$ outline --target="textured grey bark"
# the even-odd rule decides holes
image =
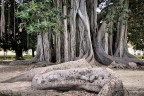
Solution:
[[[45,60],[48,64],[50,61],[51,57],[50,50],[51,52],[50,48],[49,35],[48,37],[49,33],[44,33],[43,39],[44,38],[43,42],[44,48],[44,54]]]
[[[125,88],[123,86],[122,81],[117,78],[115,78],[113,79],[103,86],[103,87],[100,91],[98,95],[99,96],[128,96],[128,94],[126,92]]]
[[[60,47],[61,43],[61,40],[60,39],[61,35],[59,31],[56,35],[55,39],[56,53],[56,63],[61,63],[61,45]],[[57,0],[56,4],[58,8],[61,8],[61,4],[60,0]],[[60,13],[58,16],[57,14],[57,18],[60,18]]]
[[[70,21],[70,26],[71,30],[70,31],[71,41],[70,45],[71,43],[70,49],[71,47],[71,60],[75,60],[76,54],[76,18],[77,12],[79,5],[79,0],[71,0],[71,6],[73,6],[71,9],[71,11],[70,16],[71,14]]]
[[[64,19],[64,59],[65,59],[65,62],[69,61],[69,55],[70,53],[69,53],[69,46],[68,46],[68,28],[67,28],[67,18],[66,19]],[[63,6],[63,11],[65,11],[63,12],[64,13],[64,16],[67,16],[67,5],[66,4]],[[66,2],[65,2],[66,3]]]
[[[60,47],[61,49],[60,44],[61,44],[60,39],[60,33],[57,33],[56,36],[56,44],[55,42],[56,46],[56,62],[59,63],[61,62],[61,52]]]
[[[73,69],[63,70],[52,71],[44,74],[40,74],[35,76],[32,81],[32,87],[36,89],[55,89],[59,90],[82,89],[93,92],[99,93],[98,96],[124,96],[124,91],[122,82],[116,77],[112,70],[111,70],[107,68],[77,68]]]
[[[40,33],[42,34],[38,35],[38,39],[37,50],[37,56],[40,56],[38,57],[39,61],[44,61],[45,60],[44,51],[44,43],[43,45],[44,41],[42,40],[45,40],[47,38],[44,39],[43,36],[44,33]]]
[[[0,19],[1,23],[0,26],[1,24],[0,28],[1,30],[0,29],[1,32],[0,37],[2,37],[5,32],[5,7],[4,0],[1,0],[1,21]]]
[[[32,83],[32,87],[38,89],[58,89],[63,90],[67,89],[72,88],[84,89],[90,91],[99,92],[103,86],[113,78],[114,78],[114,75],[108,71],[108,70],[104,68],[105,69],[99,68],[89,68],[91,69],[85,68],[78,68],[74,69],[62,70],[53,71],[46,73],[37,75],[33,78]]]
[[[120,25],[118,27],[119,32],[117,36],[117,38],[120,38],[117,40],[117,44],[118,43],[116,47],[116,51],[114,55],[118,57],[123,57],[124,53],[124,45],[125,41],[124,43],[125,38],[126,24],[126,23],[123,19],[121,22],[120,20]],[[121,18],[122,18],[122,17],[121,16]]]

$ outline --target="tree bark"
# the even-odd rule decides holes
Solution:
[[[4,0],[2,0],[1,3],[1,21],[0,19],[1,23],[0,25],[2,26],[0,26],[1,28],[0,27],[1,31],[0,37],[2,38],[2,37],[5,32],[5,7]]]
[[[21,48],[17,48],[15,51],[16,55],[16,60],[23,60],[23,52]]]
[[[32,57],[35,57],[35,53],[33,52],[35,52],[35,48],[32,48]]]
[[[71,31],[70,29],[71,42],[70,41],[71,47],[70,45],[71,51],[71,58],[70,56],[71,60],[75,60],[76,52],[76,21],[77,9],[79,6],[79,1],[77,0],[71,0],[71,6],[73,6],[71,9],[71,11],[70,16],[71,14],[70,21],[70,25]]]
[[[67,18],[65,18],[64,21],[64,61],[66,62],[70,60],[69,55],[70,53],[69,52],[68,39],[68,30],[67,26],[68,22],[67,24]],[[64,16],[67,16],[67,9],[66,0],[64,3],[63,10]]]
[[[32,87],[36,89],[42,90],[49,89],[65,90],[76,89],[82,89],[93,92],[99,93],[100,91],[103,87],[104,86],[114,78],[116,78],[114,74],[113,75],[112,70],[103,68],[74,68],[76,69],[61,70],[53,71],[46,73],[34,76],[33,80],[32,81]],[[121,90],[123,90],[122,83],[115,87],[121,87]],[[109,85],[112,89],[113,90],[114,90],[110,85]],[[117,84],[117,82],[115,83]],[[123,91],[122,93],[124,93]]]

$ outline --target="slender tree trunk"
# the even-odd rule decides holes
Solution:
[[[113,30],[113,22],[110,22],[110,29],[111,27],[110,33],[108,38],[109,40],[108,39],[109,43],[108,48],[109,48],[108,53],[109,55],[113,56],[113,34],[114,36],[113,32],[112,28]]]
[[[124,53],[124,44],[123,44],[124,42],[124,38],[125,34],[124,36],[125,32],[125,25],[126,25],[124,20],[123,19],[120,23],[119,27],[118,28],[120,29],[117,29],[121,31],[119,31],[120,33],[120,35],[117,35],[117,38],[120,38],[118,42],[119,42],[117,48],[116,53],[115,51],[115,56],[122,57]]]
[[[4,5],[5,7],[4,0],[1,0],[1,27],[0,25],[1,29],[0,27],[1,31],[0,37],[2,37],[5,32],[5,9]]]
[[[68,41],[68,31],[67,26],[68,22],[67,24],[67,18],[65,18],[64,21],[64,59],[65,63],[67,61],[69,61],[69,54],[70,54],[68,50],[69,50]],[[67,16],[67,9],[66,0],[64,3],[63,10],[64,16]]]
[[[57,33],[56,38],[56,44],[55,42],[56,46],[56,62],[59,63],[61,62],[61,52],[60,47],[61,49],[60,43],[61,45],[60,40],[60,35],[61,34]]]
[[[71,6],[73,6],[71,9],[71,11],[70,16],[71,14],[70,21],[70,28],[71,28],[70,32],[71,36],[70,34],[71,38],[71,43],[70,41],[71,47],[70,46],[71,50],[71,58],[70,56],[71,60],[75,60],[76,52],[76,20],[77,10],[79,2],[78,0],[71,0]]]
[[[35,57],[34,51],[35,53],[35,48],[32,48],[32,57]]]
[[[22,50],[23,49],[19,48],[15,50],[16,56],[16,60],[22,60],[23,59],[23,55]]]
[[[40,60],[39,61],[43,62],[44,61],[48,62],[49,63],[51,59],[51,55],[50,51],[51,51],[50,45],[50,41],[49,37],[50,37],[48,33],[49,32],[44,32],[46,33],[42,33],[39,35],[38,36],[37,50],[36,51],[37,53],[36,58]]]

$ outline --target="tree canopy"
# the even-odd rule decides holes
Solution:
[[[22,22],[20,23],[19,27],[21,28],[25,28],[28,33],[35,33],[33,32],[37,33],[44,32],[50,28],[53,30],[51,31],[55,33],[54,34],[60,29],[61,19],[62,18],[58,18],[57,15],[59,15],[60,12],[59,8],[55,7],[52,3],[54,2],[51,0],[46,0],[42,1],[36,0],[32,0],[27,3],[23,2],[22,2],[18,4],[17,13],[16,11],[16,16],[21,19]]]
[[[21,31],[20,33],[19,28],[19,26],[18,28],[20,21],[21,23],[21,19],[20,18],[16,18],[16,14],[15,14],[17,7],[17,2],[16,4],[15,0],[3,0],[5,1],[1,1],[1,9],[0,7],[1,13],[0,12],[1,21],[0,19],[1,23],[1,27],[0,34],[1,32],[0,39],[0,48],[1,48],[5,51],[10,50],[14,50],[16,53],[16,59],[21,59],[22,57],[22,51],[27,51],[29,49],[28,44],[31,42],[28,42],[28,34],[27,34],[26,30]],[[36,37],[35,40],[29,40],[30,41],[35,41],[35,45],[33,44],[34,49],[36,45]]]

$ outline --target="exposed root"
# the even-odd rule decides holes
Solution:
[[[128,68],[133,69],[138,69],[139,67],[136,63],[132,62],[129,62],[128,64]]]
[[[73,68],[83,68],[88,67],[86,68],[91,68],[91,65],[84,59],[79,59],[81,60],[67,62],[56,65],[45,67],[35,68],[25,72],[26,73],[22,73],[22,74],[17,76],[1,82],[4,83],[8,83],[20,81],[31,81],[32,79],[35,75],[44,73],[49,72],[55,70],[63,70]]]
[[[121,64],[122,63],[117,63],[114,61],[107,67],[112,68],[117,68],[122,69],[127,68],[127,65]]]
[[[114,61],[107,67],[111,68],[115,68],[122,69],[126,68],[133,69],[138,69],[139,68],[136,63],[132,62],[130,62],[127,64],[118,63]]]
[[[46,89],[50,89],[65,90],[63,91],[70,89],[83,89],[89,91],[98,93],[104,85],[110,81],[114,78],[118,78],[117,77],[113,71],[108,68],[75,68],[73,69],[63,70],[59,70],[53,71],[46,73],[34,76],[33,80],[32,81],[32,87],[35,89],[39,89],[41,90]],[[122,84],[118,86],[120,86],[123,84],[121,83]]]
[[[126,90],[123,86],[122,81],[121,81],[116,78],[113,79],[109,82],[107,84],[106,83],[104,87],[103,85],[103,87],[99,93],[98,96],[127,96],[126,91]]]

